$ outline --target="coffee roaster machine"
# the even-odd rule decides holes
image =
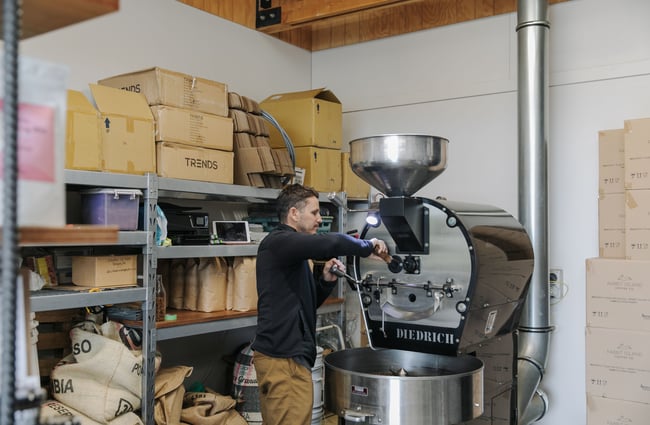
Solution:
[[[369,347],[337,351],[325,357],[325,409],[338,415],[340,424],[358,423],[380,425],[514,424],[517,416],[517,328],[533,268],[533,249],[526,231],[516,219],[501,208],[412,196],[446,169],[448,140],[436,136],[397,134],[362,138],[350,142],[350,164],[354,172],[384,195],[368,209],[380,219],[374,226],[365,226],[361,238],[376,238],[386,241],[391,256],[382,261],[370,257],[352,259],[346,276],[362,309]]]

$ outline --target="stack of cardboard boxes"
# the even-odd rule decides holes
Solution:
[[[112,77],[98,81],[101,85],[143,94],[151,108],[151,112],[155,120],[156,170],[159,176],[222,183],[233,183],[232,121],[228,116],[227,89],[226,84],[156,67],[153,68]]]
[[[90,88],[96,109],[81,92],[68,91],[67,133],[66,138],[66,168],[134,174],[143,174],[157,172],[159,176],[222,183],[233,183],[232,120],[228,118],[227,91],[225,84],[159,68],[153,68],[101,80],[97,85],[91,83]]]
[[[347,152],[341,152],[342,144],[342,106],[337,97],[329,90],[321,88],[312,90],[272,95],[260,103],[261,108],[275,118],[288,135],[294,147],[296,167],[304,170],[303,183],[321,192],[331,192],[346,191],[349,199],[367,199],[369,186],[350,171]],[[271,146],[275,148],[285,148],[284,140],[277,129],[271,127],[270,136]]]
[[[234,124],[233,140],[235,156],[235,175],[234,180],[236,184],[259,187],[281,188],[283,177],[293,176],[294,170],[290,157],[286,149],[272,149],[270,145],[268,125],[257,102],[245,96],[233,92],[228,93],[229,115],[232,119]]]
[[[232,184],[279,188],[295,171],[286,143],[277,129],[269,125],[262,115],[262,109],[275,118],[291,140],[295,157],[295,167],[304,171],[303,183],[322,192],[346,191],[348,199],[367,199],[370,187],[350,170],[348,152],[342,152],[342,110],[340,102],[331,91],[323,89],[273,95],[259,104],[251,99],[228,91],[225,84],[165,69],[155,67],[103,79],[90,87],[95,106],[81,92],[68,90],[66,153],[66,168],[73,169],[139,174],[154,172],[163,177]]]
[[[587,259],[586,358],[586,377],[588,425],[604,425],[614,423],[633,425],[645,424],[650,416],[650,160],[650,119],[626,120],[623,129],[608,130],[599,132],[599,258]]]
[[[287,93],[272,95],[260,103],[261,108],[275,118],[288,135],[294,147],[296,166],[305,170],[303,184],[323,192],[333,192],[341,190],[341,164],[342,128],[342,108],[340,102],[330,90],[316,89],[302,92]],[[270,136],[271,146],[275,148],[284,148],[286,143],[277,129],[271,128]]]

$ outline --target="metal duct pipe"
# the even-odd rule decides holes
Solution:
[[[518,37],[518,131],[519,157],[519,219],[527,230],[532,241],[535,257],[535,265],[525,306],[520,321],[518,359],[518,403],[518,425],[524,425],[542,419],[548,405],[538,389],[545,370],[548,358],[551,327],[549,321],[550,301],[548,287],[548,268],[547,153],[548,115],[548,36],[550,25],[548,19],[548,0],[518,0],[518,23],[516,29]]]

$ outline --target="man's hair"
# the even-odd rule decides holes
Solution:
[[[277,198],[276,205],[276,209],[281,223],[286,223],[289,210],[293,207],[300,209],[305,205],[307,199],[313,197],[319,198],[319,194],[317,191],[310,187],[303,186],[299,184],[292,184],[284,187]]]

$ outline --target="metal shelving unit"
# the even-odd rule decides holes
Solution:
[[[118,233],[118,240],[110,246],[141,247],[143,257],[142,286],[136,287],[107,289],[97,292],[78,292],[49,289],[38,291],[31,294],[32,311],[47,311],[98,305],[142,302],[143,319],[142,323],[144,364],[143,371],[142,419],[146,423],[153,423],[154,381],[154,364],[156,341],[224,331],[257,325],[256,312],[209,317],[193,323],[185,321],[176,325],[165,324],[156,329],[155,314],[155,284],[158,259],[217,257],[256,256],[258,244],[159,247],[154,244],[155,207],[159,199],[165,198],[233,202],[252,204],[269,203],[276,199],[279,189],[272,189],[165,178],[152,174],[146,176],[72,170],[65,170],[65,181],[69,190],[81,190],[85,187],[106,187],[143,189],[145,230],[139,231],[123,231]],[[79,246],[89,247],[107,245],[100,242],[74,243],[58,242],[54,243],[33,243],[25,246],[36,247]],[[318,314],[338,312],[342,324],[344,312],[343,302],[333,302],[324,305],[318,310]],[[345,229],[346,215],[344,209],[338,208],[339,229]],[[320,196],[320,202],[330,202],[326,193]],[[341,299],[343,285],[339,285],[337,296]]]
[[[116,304],[145,301],[146,295],[146,288],[140,287],[135,287],[131,288],[121,288],[98,292],[80,292],[76,293],[71,291],[52,289],[42,290],[31,293],[31,308],[33,312],[48,311],[75,308],[80,308],[88,306]]]
[[[148,177],[141,175],[122,174],[114,173],[91,171],[69,170],[64,171],[66,185],[92,186],[103,187],[114,187],[127,188],[148,189]]]
[[[253,326],[257,324],[256,312],[250,312],[249,314],[245,313],[237,317],[222,317],[211,320],[193,323],[182,324],[162,327],[157,330],[157,339],[159,341],[203,334],[219,332]],[[318,310],[318,314],[322,314],[336,312],[340,312],[342,308],[343,303],[332,303],[321,306]]]
[[[121,288],[105,288],[96,292],[47,289],[30,293],[31,310],[37,312],[100,305],[141,302],[143,315],[142,330],[143,337],[142,348],[144,356],[142,380],[143,390],[141,412],[144,423],[153,423],[154,375],[155,345],[156,341],[155,328],[155,262],[153,247],[154,211],[157,193],[156,182],[157,178],[154,174],[147,176],[71,170],[65,170],[65,182],[68,189],[88,187],[101,187],[134,188],[143,190],[145,207],[144,220],[144,231],[118,231],[117,240],[109,243],[92,241],[62,241],[31,243],[22,244],[22,247],[63,247],[72,246],[95,247],[110,246],[125,247],[139,247],[142,252],[142,286]]]
[[[205,257],[221,257],[244,256],[255,256],[258,248],[256,244],[243,244],[241,245],[229,245],[207,246],[183,246],[161,247],[155,247],[156,255],[158,259],[189,258],[194,257],[198,258]]]
[[[265,203],[276,198],[279,192],[279,189],[258,188],[247,186],[234,185],[204,182],[160,177],[158,181],[159,198],[168,197],[208,200],[237,201],[251,203]]]
[[[252,315],[247,317],[242,317],[219,319],[212,321],[175,326],[158,329],[157,334],[158,340],[166,340],[189,336],[211,333],[219,332],[257,325],[257,315]]]

